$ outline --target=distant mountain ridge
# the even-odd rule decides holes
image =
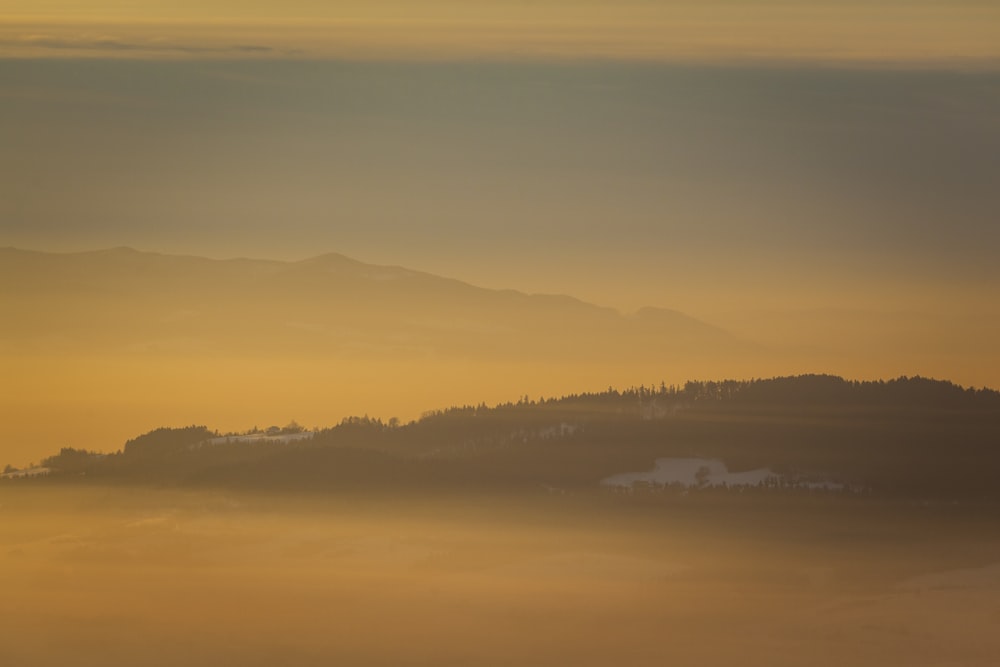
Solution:
[[[60,254],[4,248],[0,249],[0,302],[15,324],[0,335],[0,343],[9,346],[57,345],[74,349],[133,350],[167,341],[183,341],[200,350],[237,348],[255,354],[293,350],[316,353],[435,355],[501,358],[634,358],[639,355],[662,361],[678,355],[745,353],[750,347],[723,330],[676,311],[646,308],[630,316],[565,295],[532,294],[478,287],[461,281],[399,267],[367,264],[333,252],[294,262],[248,259],[217,260],[198,257],[143,252],[127,248]]]

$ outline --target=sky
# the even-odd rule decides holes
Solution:
[[[890,371],[924,371],[970,383],[1000,386],[1000,359],[990,342],[1000,331],[998,248],[1000,240],[1000,8],[992,2],[884,1],[520,2],[492,0],[383,2],[255,1],[90,2],[5,0],[0,15],[0,246],[66,252],[123,246],[164,253],[296,260],[334,251],[374,264],[400,265],[489,287],[571,295],[627,312],[645,306],[675,308],[752,340],[869,350],[844,368],[868,378]],[[906,336],[909,361],[864,368]],[[816,372],[832,368],[817,355]],[[967,355],[949,367],[955,349]]]
[[[762,305],[815,304],[819,299],[843,308],[893,298],[918,306],[945,286],[971,295],[996,286],[1000,165],[1000,73],[989,70],[933,70],[612,62],[359,62],[355,60],[57,59],[0,60],[0,137],[6,149],[0,155],[0,244],[64,252],[118,246],[219,257],[246,256],[297,260],[332,250],[372,263],[399,264],[490,286],[567,293],[625,309],[651,305],[683,308],[702,315],[754,298]]]
[[[1000,50],[997,44],[998,7],[986,0],[943,2],[936,0],[824,1],[796,0],[628,0],[614,3],[596,0],[446,0],[250,1],[210,0],[206,1],[82,2],[67,0],[7,0],[3,10],[6,36],[0,47],[10,53],[38,54],[55,51],[79,55],[102,52],[123,55],[252,55],[261,56],[395,58],[542,57],[572,58],[595,56],[608,58],[722,60],[747,58],[903,62],[995,61]]]

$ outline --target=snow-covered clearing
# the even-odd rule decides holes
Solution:
[[[277,434],[271,435],[264,433],[222,436],[207,440],[205,444],[214,445],[236,443],[248,443],[271,442],[287,443],[312,438],[314,434],[312,431],[303,431],[303,432],[287,434]]]
[[[687,487],[748,487],[771,484],[813,489],[838,490],[843,488],[842,484],[824,480],[806,480],[790,479],[767,468],[761,468],[738,472],[730,472],[725,463],[718,459],[694,458],[658,458],[652,471],[620,473],[604,479],[600,484],[608,486],[630,488],[637,482],[663,486],[676,485]]]
[[[11,479],[46,475],[50,473],[52,469],[45,467],[35,467],[33,468],[17,470],[0,474],[0,479]]]

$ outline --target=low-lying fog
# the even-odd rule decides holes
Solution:
[[[72,488],[12,484],[0,490],[0,663],[13,666],[340,665],[995,665],[1000,653],[1000,529],[985,515],[954,507],[894,505],[852,498],[663,499],[606,495],[511,498],[264,498],[213,492]]]

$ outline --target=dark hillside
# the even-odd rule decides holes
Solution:
[[[126,442],[123,452],[101,457],[68,447],[44,463],[55,471],[49,481],[83,478],[175,484],[228,485],[275,489],[366,490],[503,489],[513,491],[539,488],[599,492],[601,480],[617,473],[648,470],[661,457],[721,459],[733,471],[767,468],[801,477],[828,479],[865,493],[924,499],[1000,499],[995,480],[1000,468],[1000,392],[984,389],[965,389],[944,381],[905,377],[885,382],[854,382],[831,376],[813,375],[748,381],[688,382],[682,387],[635,388],[503,404],[458,407],[431,413],[407,425],[356,416],[297,442],[268,441],[209,443],[214,434],[205,427],[161,428]]]

